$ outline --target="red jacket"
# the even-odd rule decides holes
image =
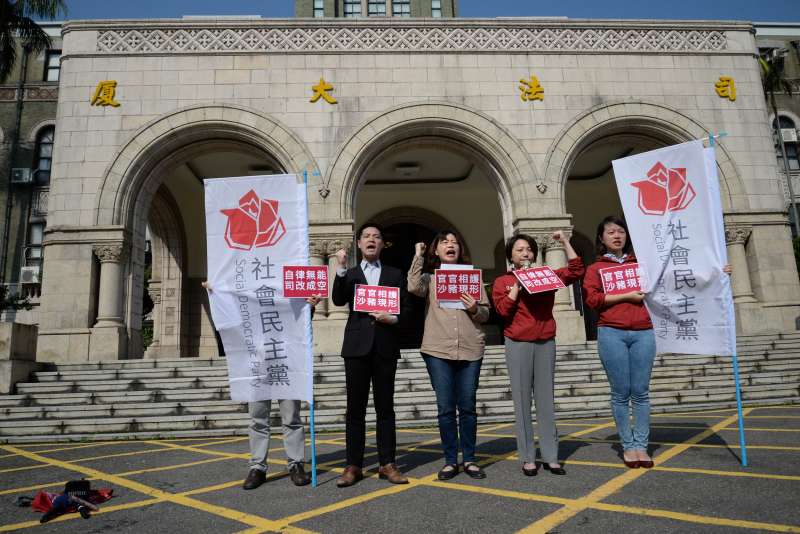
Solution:
[[[516,302],[508,297],[509,292],[517,281],[513,273],[509,272],[496,279],[493,285],[492,298],[496,311],[505,321],[504,336],[516,341],[539,341],[548,340],[556,336],[556,323],[552,313],[556,291],[549,291],[541,293],[529,294],[524,288],[520,288]],[[584,273],[584,266],[580,257],[569,261],[567,267],[555,270],[555,274],[568,286],[579,279]]]
[[[628,302],[622,302],[606,307],[605,302],[605,296],[599,270],[603,268],[611,267],[620,264],[612,259],[600,256],[587,268],[583,284],[584,299],[588,306],[599,311],[598,326],[606,326],[620,329],[633,330],[643,330],[652,328],[652,324],[648,313],[643,303],[636,304]],[[634,255],[630,254],[623,263],[633,263],[637,261]]]

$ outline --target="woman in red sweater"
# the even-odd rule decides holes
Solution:
[[[535,400],[539,441],[543,468],[554,474],[565,475],[565,471],[558,461],[558,442],[554,410],[555,335],[556,325],[552,312],[555,298],[555,291],[530,294],[521,287],[511,270],[494,281],[492,298],[497,311],[504,321],[505,353],[515,411],[515,425],[518,453],[523,465],[523,474],[534,477],[538,471],[531,419],[531,401],[532,393]],[[515,269],[531,266],[536,259],[538,246],[533,238],[524,234],[516,234],[506,242],[506,257]],[[564,246],[568,260],[567,267],[555,270],[555,274],[567,285],[579,280],[584,272],[583,263],[574,250],[563,232],[557,231],[551,236]]]
[[[647,451],[649,435],[650,404],[649,399],[649,385],[652,367],[656,352],[655,338],[650,317],[643,303],[644,293],[638,290],[612,295],[605,295],[600,270],[619,265],[636,263],[626,224],[620,217],[608,216],[598,225],[596,237],[597,260],[587,268],[583,286],[586,305],[599,311],[598,330],[598,353],[610,383],[612,412],[622,445],[624,464],[630,468],[649,468],[653,466],[653,462]],[[633,427],[630,420],[631,406],[633,413]]]

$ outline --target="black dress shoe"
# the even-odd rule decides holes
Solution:
[[[566,475],[566,472],[563,467],[552,467],[547,463],[542,463],[542,468],[554,475]]]
[[[538,467],[535,463],[533,468],[526,468],[523,463],[522,470],[525,476],[527,476],[532,477],[537,475],[538,473]]]
[[[311,476],[305,472],[304,468],[302,463],[295,463],[290,466],[289,472],[291,481],[297,486],[303,486],[308,485],[311,481]]]
[[[457,464],[447,464],[438,472],[437,477],[440,480],[449,480],[455,477],[459,472],[459,468]],[[447,469],[449,467],[452,469]]]
[[[243,489],[248,490],[256,489],[257,488],[266,482],[266,473],[258,469],[251,469],[243,484]]]
[[[485,479],[487,475],[481,467],[477,464],[472,462],[464,465],[464,472],[469,476],[474,479]]]

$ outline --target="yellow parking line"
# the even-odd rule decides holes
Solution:
[[[731,519],[709,516],[705,516],[665,510],[634,507],[594,502],[590,503],[587,507],[598,510],[672,519],[687,522],[708,525],[714,525],[779,532],[800,533],[800,526],[770,523],[736,519]]]
[[[15,488],[10,489],[0,490],[0,495],[3,495],[16,493],[20,493],[52,487],[63,487],[67,481],[61,481],[57,482],[47,483]]]
[[[585,496],[580,504],[570,504],[538,520],[519,532],[537,533],[547,532],[562,524],[582,511],[587,508],[587,503],[597,503],[618,491],[641,476],[649,470],[628,470],[624,473],[601,485]],[[726,427],[737,420],[738,415],[733,415],[704,431],[699,433],[680,444],[676,445],[660,454],[655,458],[655,462],[659,465],[685,451],[694,444],[707,438],[715,433],[717,429]],[[750,409],[746,409],[744,413],[749,413]]]
[[[755,445],[747,444],[748,449],[800,451],[800,447],[788,446],[766,445]],[[562,437],[561,440],[566,441],[579,441],[595,443],[620,443],[620,440],[613,440],[587,437],[583,438]],[[728,445],[704,444],[694,443],[687,447],[696,448],[718,448],[727,449],[732,448]],[[685,444],[685,442],[668,442],[650,441],[650,445],[676,446]],[[722,429],[717,429],[706,437],[709,437]]]
[[[39,469],[41,468],[52,467],[46,464],[37,464],[35,465],[25,466],[13,468],[9,468],[0,470],[0,474],[6,473],[15,472],[26,470]]]
[[[792,415],[786,416],[788,415],[753,415],[748,417],[748,419],[800,419],[800,415],[796,416]]]
[[[8,445],[2,445],[0,448],[10,452],[15,452],[30,459],[77,472],[87,476],[95,477],[125,488],[157,498],[229,519],[241,522],[254,527],[259,527],[267,531],[277,531],[278,529],[275,522],[261,517],[216,505],[200,501],[178,494],[169,493],[147,485],[118,476],[109,474],[92,468],[63,461],[48,458]]]
[[[744,428],[745,432],[759,431],[768,432],[800,432],[800,428],[796,429],[774,428],[747,427]],[[720,430],[727,431],[738,431],[738,427],[729,427]]]

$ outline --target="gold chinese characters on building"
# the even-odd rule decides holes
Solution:
[[[724,76],[720,76],[718,81],[715,84],[715,89],[718,96],[722,98],[726,98],[732,101],[736,101],[736,89],[733,77]]]
[[[115,91],[117,83],[115,80],[106,80],[98,82],[90,102],[92,106],[109,106],[116,107],[120,106],[120,103],[114,100],[115,96]]]
[[[317,101],[321,98],[324,99],[327,103],[332,104],[336,104],[337,100],[328,92],[333,90],[334,88],[332,84],[325,82],[323,78],[320,77],[319,84],[312,86],[313,94],[310,100],[311,104]]]
[[[520,79],[520,84],[519,89],[521,92],[520,97],[523,102],[536,100],[543,101],[544,99],[544,90],[536,76],[531,76],[530,80]]]

